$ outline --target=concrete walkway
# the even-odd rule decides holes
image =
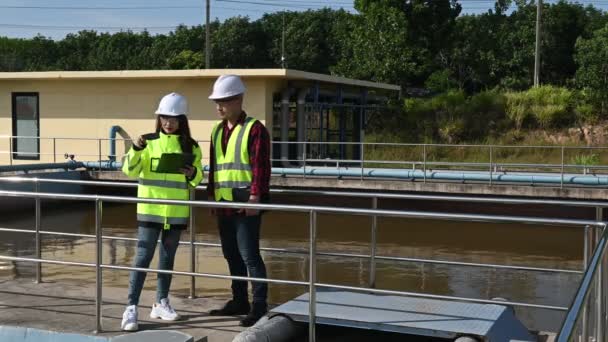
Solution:
[[[9,326],[29,327],[47,330],[92,335],[95,328],[95,287],[91,284],[80,284],[65,282],[49,282],[34,284],[31,279],[14,279],[0,278],[0,325]],[[154,291],[143,291],[139,311],[139,330],[175,330],[193,336],[195,342],[222,342],[231,341],[243,328],[239,326],[237,317],[211,317],[206,313],[211,309],[223,305],[224,299],[204,297],[191,300],[187,298],[170,297],[172,304],[184,319],[177,322],[168,322],[149,318],[150,307],[155,296]],[[103,331],[99,336],[113,336],[125,334],[119,329],[125,304],[127,289],[109,288],[103,288],[102,327]]]

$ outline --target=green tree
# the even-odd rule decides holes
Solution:
[[[606,94],[608,94],[608,24],[602,29],[596,31],[590,39],[586,39],[580,38],[576,44],[576,51],[575,60],[578,66],[576,73],[576,82],[580,87],[585,89],[602,114],[607,114],[608,108],[608,104],[606,98]]]
[[[266,39],[259,22],[250,22],[248,17],[243,17],[239,16],[228,19],[220,25],[214,32],[212,39],[212,66],[215,68],[247,68],[266,67],[270,64],[267,59],[267,54]]]
[[[415,51],[408,45],[405,13],[396,7],[385,7],[376,3],[372,3],[367,6],[364,14],[355,18],[355,23],[348,37],[340,59],[337,64],[332,70],[336,73],[350,77],[375,81],[396,83],[405,85],[419,73],[419,66],[416,62]]]
[[[285,64],[289,68],[322,73],[329,73],[331,66],[335,65],[340,57],[346,34],[350,30],[351,21],[354,15],[342,10],[335,11],[326,8],[320,10],[300,12],[281,12],[264,15],[260,20],[265,37],[268,43],[267,47],[268,61],[270,67],[278,67],[282,66],[283,30],[285,31]]]

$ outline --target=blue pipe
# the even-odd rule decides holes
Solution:
[[[116,134],[123,129],[118,125],[114,125],[110,127],[109,136],[109,160],[111,161],[115,161],[116,159]]]
[[[116,161],[110,160],[108,161],[100,161],[102,162],[94,161],[82,162],[80,163],[84,166],[81,166],[88,169],[98,169],[111,171],[118,170],[121,168],[121,163],[117,163]]]
[[[301,168],[272,168],[272,174],[281,176],[296,175],[341,177],[361,177],[362,173],[360,168],[339,169],[317,168],[306,168],[306,172]],[[562,180],[561,175],[528,175],[506,174],[492,174],[491,178],[493,182],[497,182],[539,184],[561,184]],[[467,181],[490,182],[490,174],[486,173],[433,171],[426,171],[426,179],[435,180]],[[363,177],[378,178],[403,179],[425,179],[425,172],[421,170],[365,169],[363,173]],[[608,186],[608,177],[604,176],[574,175],[564,174],[563,179],[563,184],[582,185]]]
[[[61,169],[68,170],[73,170],[85,167],[84,163],[75,161],[67,161],[69,162],[57,163],[50,163],[32,164],[14,165],[4,166],[0,166],[0,172],[32,171],[37,170]]]
[[[71,161],[63,163],[53,163],[0,166],[0,172],[23,171],[50,169],[58,169],[73,170],[79,168],[110,170],[120,170],[122,163],[110,160],[98,162],[83,162]],[[305,176],[346,177],[361,177],[361,168],[338,169],[324,168],[273,168],[271,173],[275,176]],[[512,174],[492,174],[491,178],[493,182],[506,183],[549,184],[562,184],[562,175],[534,175]],[[426,179],[435,180],[490,182],[490,173],[470,172],[426,171]],[[415,180],[421,180],[425,178],[425,172],[421,170],[370,169],[364,169],[363,176],[367,178],[379,178]],[[563,183],[571,185],[600,186],[608,186],[608,176],[598,176],[563,174]],[[204,165],[203,169],[208,172],[210,167]]]

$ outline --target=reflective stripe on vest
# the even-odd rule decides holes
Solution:
[[[252,126],[258,120],[248,117],[242,125],[237,125],[234,129],[229,139],[225,155],[222,148],[223,128],[222,122],[217,123],[212,130],[212,137],[214,145],[215,158],[214,173],[214,193],[216,201],[224,200],[229,201],[233,201],[232,192],[232,188],[244,188],[250,186],[253,178],[251,166],[249,162],[248,144],[249,136]]]

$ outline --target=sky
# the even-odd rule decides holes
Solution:
[[[77,32],[83,29],[93,29],[104,32],[114,32],[128,29],[140,31],[146,28],[153,34],[168,32],[179,24],[196,25],[204,23],[205,17],[205,0],[30,0],[0,0],[0,36],[19,38],[29,38],[39,34],[54,39],[60,39],[70,32]],[[356,13],[351,0],[211,0],[211,18],[222,21],[233,16],[248,16],[253,20],[260,18],[265,13],[287,10],[298,11],[328,7],[335,9],[341,8]],[[476,14],[484,12],[493,7],[494,0],[461,0],[463,13]],[[584,4],[592,4],[604,10],[608,9],[608,0],[578,0]],[[547,0],[552,3],[558,0]]]

